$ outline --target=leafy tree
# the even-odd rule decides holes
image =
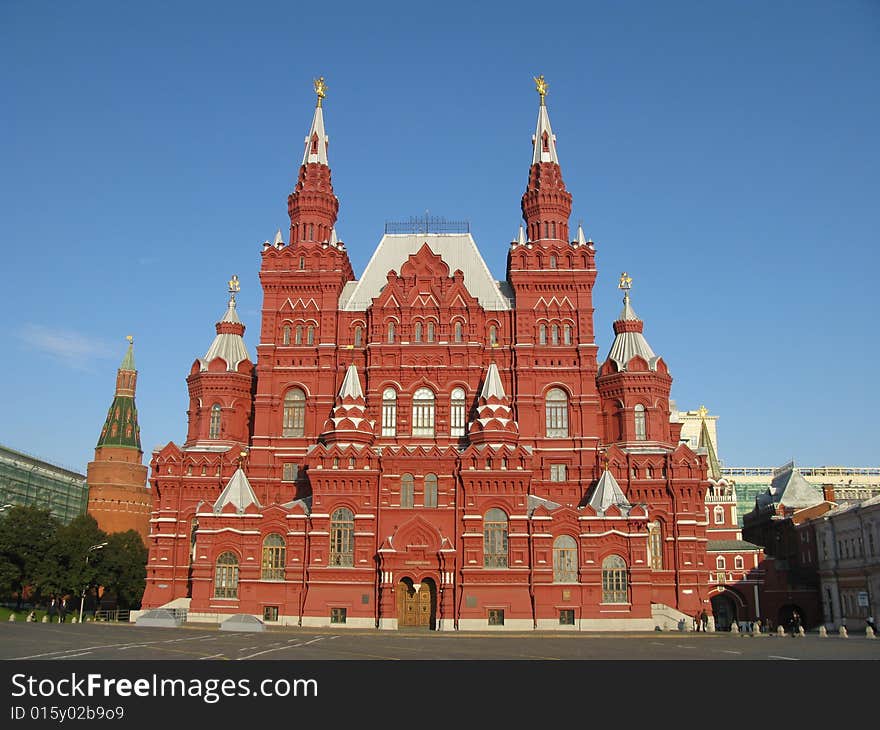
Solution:
[[[42,560],[37,577],[43,595],[63,595],[80,596],[83,590],[87,590],[98,583],[98,577],[102,571],[102,562],[106,548],[90,550],[93,546],[100,545],[108,541],[106,533],[99,528],[95,519],[91,515],[85,514],[75,518],[67,525],[59,527]]]
[[[101,570],[99,577],[105,589],[105,596],[109,594],[115,597],[118,608],[127,609],[139,607],[145,586],[148,551],[139,533],[133,529],[125,532],[111,534],[108,538],[108,545],[102,552]]]
[[[49,510],[30,506],[14,506],[7,511],[0,518],[0,589],[5,594],[17,593],[17,608],[21,608],[22,597],[27,587],[33,587],[38,596],[40,587],[39,578],[47,550],[55,541],[55,537],[60,527],[59,521],[51,515]]]

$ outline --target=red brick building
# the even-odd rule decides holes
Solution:
[[[670,424],[670,375],[665,362],[650,349],[629,299],[630,277],[621,276],[624,301],[611,351],[600,359],[595,342],[592,295],[597,274],[595,248],[580,230],[568,232],[573,198],[565,188],[541,81],[539,110],[522,209],[524,224],[508,252],[506,281],[494,281],[470,234],[463,230],[386,232],[359,279],[334,229],[339,203],[333,192],[323,115],[323,82],[316,82],[318,98],[295,188],[288,198],[289,234],[263,246],[260,276],[264,293],[256,361],[248,354],[235,304],[237,281],[208,353],[194,362],[187,380],[190,395],[188,439],[153,452],[151,483],[156,494],[144,608],[188,602],[190,620],[216,620],[228,614],[248,613],[279,623],[381,627],[425,626],[437,629],[649,629],[673,626],[710,605],[705,505],[707,460],[679,442],[680,424]]]

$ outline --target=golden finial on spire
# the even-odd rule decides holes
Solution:
[[[619,281],[618,288],[627,292],[631,289],[632,279],[626,272],[622,272]]]
[[[701,419],[701,420],[705,420],[706,414],[707,416],[708,411],[704,405],[701,405],[699,409],[698,408],[698,413]]]
[[[317,105],[318,107],[322,106],[322,101],[326,94],[327,87],[324,81],[324,76],[318,78],[313,81],[314,88],[318,98],[317,101]]]
[[[229,287],[229,292],[233,294],[240,291],[240,287],[239,280],[237,275],[233,275],[228,283]]]
[[[545,103],[545,98],[547,91],[548,86],[542,73],[542,75],[533,78],[536,84],[536,89],[540,96],[540,101],[542,107]]]
[[[133,344],[133,336],[129,335],[127,335],[126,338],[130,345]]]

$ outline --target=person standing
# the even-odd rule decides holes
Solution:
[[[707,633],[708,627],[708,615],[705,609],[703,609],[700,616],[702,631]]]
[[[52,623],[57,612],[57,602],[55,597],[53,596],[50,600],[47,612],[48,616],[48,622]]]
[[[60,599],[58,611],[59,617],[59,623],[65,623],[66,614],[67,610],[67,600],[66,596]]]

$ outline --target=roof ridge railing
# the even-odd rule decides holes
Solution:
[[[385,221],[385,234],[463,234],[470,233],[469,221],[449,221],[442,217],[431,216],[427,213],[423,216],[412,216],[406,221]]]

